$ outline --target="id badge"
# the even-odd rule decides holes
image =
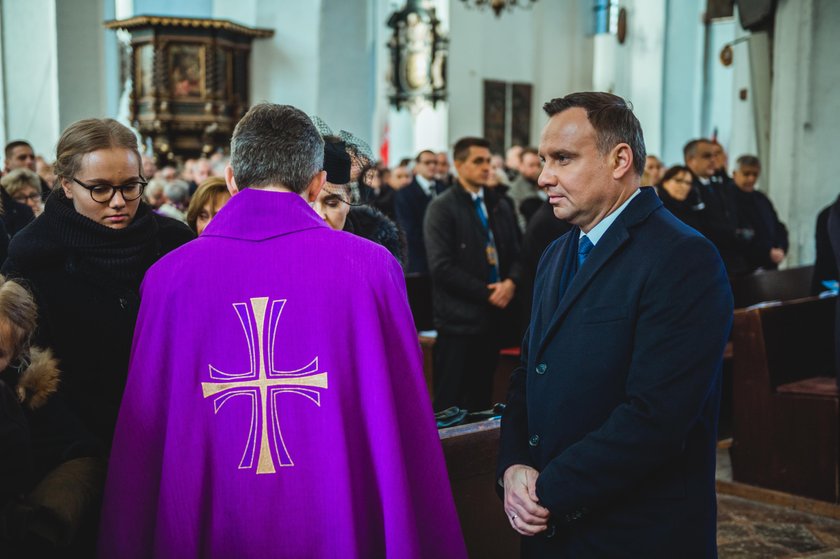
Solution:
[[[488,265],[496,267],[498,262],[497,252],[495,246],[488,244],[486,247],[486,254]]]

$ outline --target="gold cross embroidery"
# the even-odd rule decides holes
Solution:
[[[251,425],[245,451],[239,466],[240,470],[253,468],[257,431],[256,426],[257,414],[260,414],[259,447],[257,474],[276,473],[273,447],[281,467],[294,465],[283,440],[279,425],[276,397],[283,392],[295,393],[307,397],[320,407],[321,392],[317,389],[327,389],[327,372],[318,372],[318,356],[306,366],[294,371],[278,371],[274,365],[274,347],[278,320],[287,300],[273,300],[271,306],[268,337],[271,346],[267,350],[264,346],[265,316],[268,302],[268,297],[250,299],[250,309],[247,303],[237,303],[233,305],[244,331],[250,355],[250,372],[238,374],[227,373],[209,365],[210,376],[215,382],[202,382],[203,398],[213,397],[215,414],[231,397],[244,396],[251,398]]]

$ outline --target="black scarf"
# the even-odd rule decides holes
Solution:
[[[61,188],[54,190],[47,200],[43,213],[38,219],[43,221],[51,237],[69,252],[68,267],[84,272],[93,280],[104,285],[115,282],[122,287],[134,288],[138,287],[146,271],[155,261],[160,251],[157,222],[151,209],[148,205],[141,202],[131,223],[124,229],[113,229],[89,219],[76,211],[71,200],[66,197]]]

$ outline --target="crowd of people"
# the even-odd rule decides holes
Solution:
[[[501,347],[523,343],[523,365],[543,379],[549,364],[571,359],[582,371],[589,341],[566,335],[572,350],[538,358],[563,314],[563,292],[575,289],[572,275],[589,258],[624,240],[606,232],[612,219],[627,208],[622,228],[663,206],[693,231],[662,217],[653,229],[693,248],[711,270],[704,288],[718,290],[717,259],[702,236],[715,245],[729,277],[778,268],[788,253],[787,231],[766,195],[756,189],[762,163],[753,155],[739,156],[731,172],[721,144],[700,138],[686,143],[683,162],[668,168],[645,151],[638,120],[615,150],[616,207],[597,197],[602,178],[574,170],[584,156],[567,147],[558,126],[572,117],[591,123],[595,135],[610,127],[581,112],[603,103],[615,110],[616,99],[593,97],[546,104],[550,119],[539,148],[516,146],[496,155],[483,137],[460,138],[449,153],[424,150],[392,167],[376,163],[365,144],[349,134],[324,133],[296,108],[265,104],[254,107],[236,128],[230,151],[159,168],[153,156],[140,154],[135,133],[112,119],[86,119],[70,125],[61,135],[52,165],[37,157],[27,141],[7,144],[0,194],[0,448],[2,544],[12,551],[41,546],[45,552],[91,554],[101,525],[100,550],[105,556],[200,555],[200,549],[225,549],[238,556],[265,556],[275,527],[252,520],[230,542],[208,532],[244,509],[300,527],[288,554],[354,549],[357,556],[460,557],[464,552],[445,472],[431,412],[456,407],[479,411],[491,407],[492,378]],[[499,478],[512,528],[527,536],[556,528],[545,503],[536,500],[534,472],[548,466],[551,456],[522,458],[538,446],[538,416],[527,426],[524,371],[513,381]],[[247,428],[239,419],[220,431],[212,416],[236,395],[251,396],[254,417],[262,413],[260,436],[253,425],[238,469],[266,474],[288,465],[298,478],[281,488],[284,502],[329,501],[347,522],[327,536],[320,509],[285,511],[259,477],[229,482],[220,450]],[[431,277],[435,330],[433,406],[427,406],[416,334],[406,300],[404,274]],[[276,411],[286,405],[302,416],[311,413],[303,399],[315,403],[338,425],[355,424],[363,434],[340,429],[316,436],[318,423],[283,424]],[[730,311],[722,294],[711,318],[722,325],[698,363],[713,373]],[[619,327],[624,317],[600,309],[628,309],[607,296],[573,317]],[[318,457],[318,466],[296,469],[280,433]],[[643,237],[652,249],[638,261],[659,274],[653,254],[672,255],[661,239]],[[293,338],[290,364],[277,364],[274,343],[279,331]],[[368,486],[375,496],[359,501],[348,488],[326,479],[345,479],[348,487]],[[242,327],[249,351],[214,352],[238,341]],[[685,403],[698,407],[705,384],[694,385]],[[325,437],[335,455],[315,446],[311,437]],[[235,357],[250,356],[250,372],[242,373]],[[712,421],[709,401],[702,401],[703,421]],[[218,493],[209,504],[204,493],[212,482]],[[391,434],[371,443],[383,423]],[[696,436],[708,443],[708,425]],[[627,348],[615,346],[617,364]],[[210,417],[204,399],[215,397]],[[505,483],[526,487],[521,495]]]

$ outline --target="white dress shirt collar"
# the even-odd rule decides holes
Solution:
[[[595,246],[603,235],[634,198],[640,193],[640,189],[636,189],[636,191],[620,206],[614,211],[608,215],[592,228],[589,232],[585,234]],[[583,237],[584,235],[583,231],[581,230],[579,238]]]

